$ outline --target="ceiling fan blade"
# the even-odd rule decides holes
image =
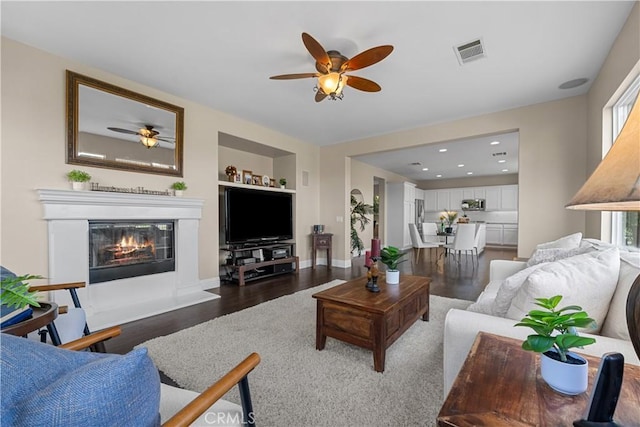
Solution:
[[[369,92],[377,92],[381,90],[381,86],[374,82],[370,80],[361,77],[349,75],[346,84],[349,86],[362,91]]]
[[[315,97],[315,101],[318,102],[320,102],[326,98],[327,96],[322,90],[318,90],[316,93]]]
[[[384,45],[369,49],[355,56],[344,63],[341,67],[341,72],[358,70],[374,64],[386,58],[394,49],[392,45]]]
[[[302,39],[305,46],[313,58],[320,64],[325,68],[324,72],[328,72],[331,68],[331,61],[326,51],[313,37],[308,34],[303,32],[302,35]]]
[[[173,140],[161,137],[158,137],[154,138],[160,141],[163,141],[171,144],[175,144],[175,140],[174,142]]]
[[[288,74],[272,76],[271,75],[270,79],[280,80],[295,79],[305,78],[318,77],[318,73],[300,73],[296,74]]]
[[[136,131],[134,131],[126,129],[112,127],[108,127],[107,129],[112,131],[129,134],[139,135],[140,134]]]

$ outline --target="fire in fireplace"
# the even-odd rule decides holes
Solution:
[[[126,278],[171,271],[175,271],[174,244],[174,221],[89,221],[89,269],[90,283],[97,283]]]

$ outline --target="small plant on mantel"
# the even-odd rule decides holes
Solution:
[[[91,175],[86,172],[79,170],[70,170],[66,175],[69,181],[72,182],[86,182],[90,181],[91,177]]]
[[[282,189],[283,188],[286,186],[287,182],[286,178],[281,178],[279,179],[279,183]]]
[[[174,190],[183,191],[187,189],[187,187],[186,183],[182,181],[172,183],[170,188]]]

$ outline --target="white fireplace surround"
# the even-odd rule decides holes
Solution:
[[[79,298],[86,311],[90,329],[97,330],[213,299],[220,297],[204,290],[218,285],[214,280],[200,281],[198,269],[198,231],[204,200],[198,199],[140,194],[40,189],[37,194],[44,208],[44,218],[48,224],[48,278],[50,283],[59,283],[83,281],[88,285],[79,291]],[[89,220],[175,220],[175,271],[148,275],[93,284],[89,284]],[[56,292],[50,298],[60,304],[72,304],[67,292]]]

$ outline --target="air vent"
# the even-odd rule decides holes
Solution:
[[[408,165],[412,166],[421,166],[421,163],[419,162],[413,162]]]
[[[485,57],[487,53],[483,44],[482,38],[478,39],[474,40],[458,46],[454,46],[454,50],[457,58],[461,66],[462,65],[468,62]]]
[[[505,152],[495,152],[497,153],[492,153],[492,156],[496,157],[499,156],[505,156],[508,154]]]

